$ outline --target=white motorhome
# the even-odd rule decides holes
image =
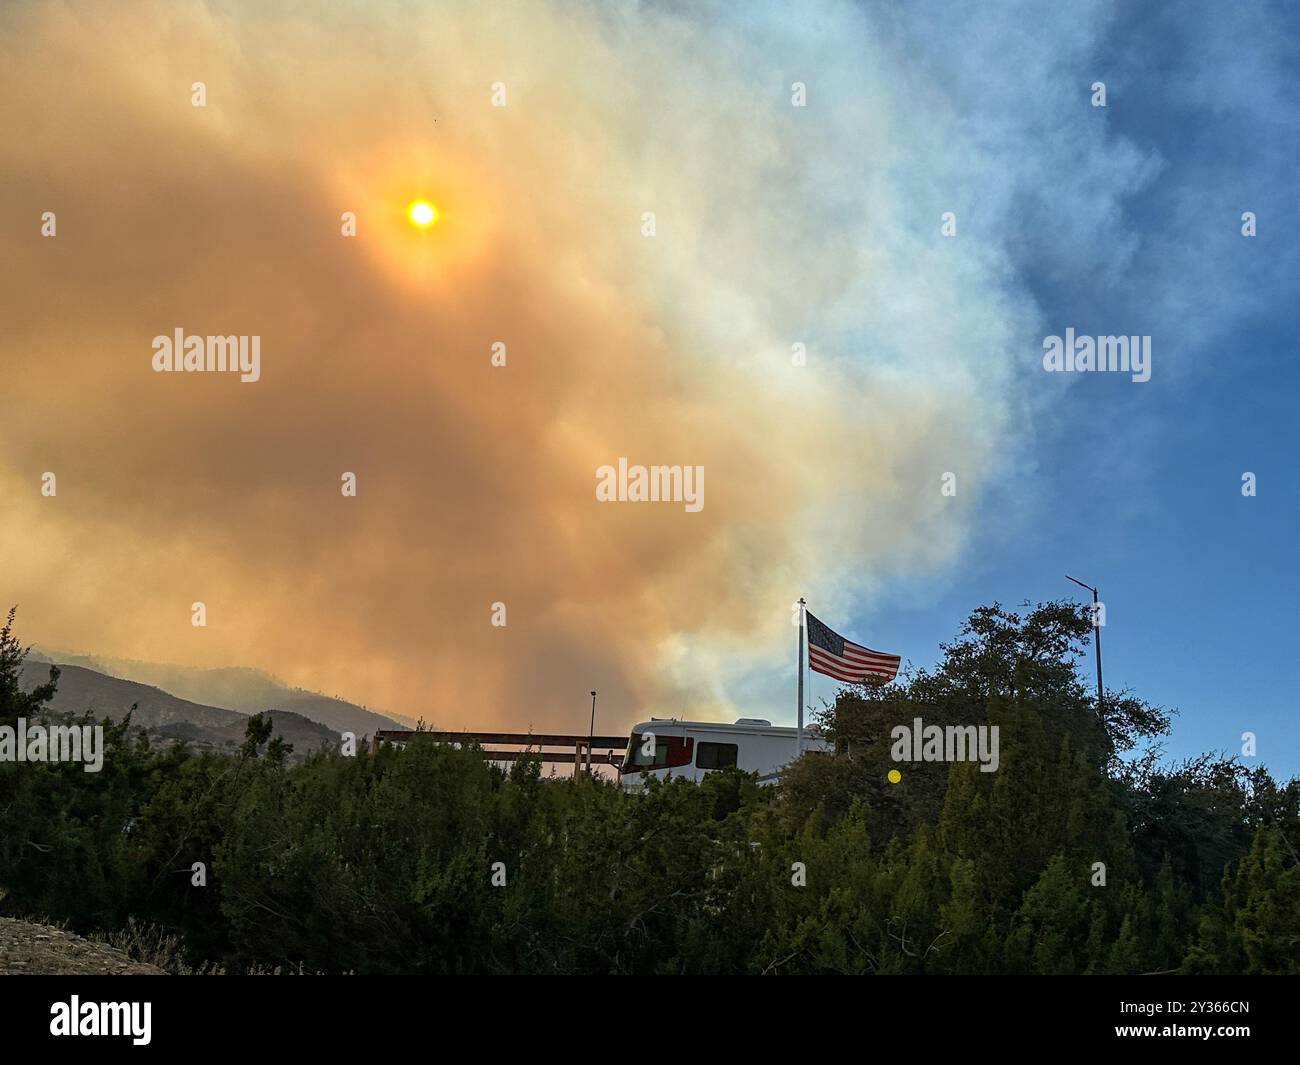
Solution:
[[[637,790],[646,775],[659,778],[678,777],[699,781],[710,771],[734,766],[744,771],[759,773],[759,783],[774,784],[781,769],[794,760],[796,755],[797,729],[789,727],[774,727],[768,720],[743,718],[731,724],[653,718],[633,726],[626,754],[620,766],[620,780],[624,789]],[[803,751],[829,752],[833,747],[815,731],[804,728]]]

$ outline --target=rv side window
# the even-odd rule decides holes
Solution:
[[[690,765],[694,742],[693,738],[677,736],[668,736],[656,735],[653,754],[647,754],[644,749],[646,737],[641,733],[634,733],[630,738],[628,751],[623,763],[622,772],[629,773]]]
[[[701,742],[698,746],[696,766],[703,769],[718,769],[737,766],[738,745],[708,742]]]

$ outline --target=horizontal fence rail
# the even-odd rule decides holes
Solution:
[[[543,762],[548,762],[572,764],[578,759],[584,764],[605,764],[613,766],[621,766],[622,756],[612,752],[592,753],[589,759],[575,751],[553,752],[492,750],[484,748],[483,753],[484,759],[492,761],[513,761],[525,758],[536,758]]]
[[[459,744],[478,743],[485,759],[492,761],[516,761],[526,757],[535,757],[544,762],[572,764],[588,767],[595,765],[620,766],[629,740],[628,736],[596,736],[557,734],[399,730],[378,730],[372,738],[371,751],[377,751],[382,744],[404,745],[418,741]],[[495,747],[489,748],[486,744],[501,744],[534,750],[503,750]],[[565,747],[571,749],[560,752],[539,750],[545,747]]]

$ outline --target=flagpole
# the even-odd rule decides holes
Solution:
[[[799,601],[800,625],[798,640],[797,670],[798,676],[797,734],[795,758],[801,757],[803,746],[804,711],[804,661],[806,641],[806,619],[805,600],[801,597]]]

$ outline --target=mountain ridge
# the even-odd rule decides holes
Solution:
[[[369,735],[380,729],[410,727],[415,723],[403,716],[381,713],[337,697],[287,685],[272,674],[249,667],[197,667],[48,650],[37,646],[28,659],[29,664],[41,661],[87,669],[109,678],[148,686],[190,703],[247,715],[273,709],[292,712],[340,733],[350,731],[358,736]]]
[[[71,663],[51,663],[44,658],[29,657],[20,671],[20,684],[27,692],[46,681],[50,664],[58,665],[60,673],[55,694],[45,706],[54,713],[80,715],[89,711],[96,717],[120,721],[130,712],[132,726],[166,742],[185,742],[198,749],[227,750],[242,743],[250,715],[230,709],[197,703],[177,696],[158,687],[116,677]],[[260,711],[271,718],[272,734],[293,745],[295,755],[301,757],[323,747],[338,745],[341,733],[296,711],[273,707]]]

